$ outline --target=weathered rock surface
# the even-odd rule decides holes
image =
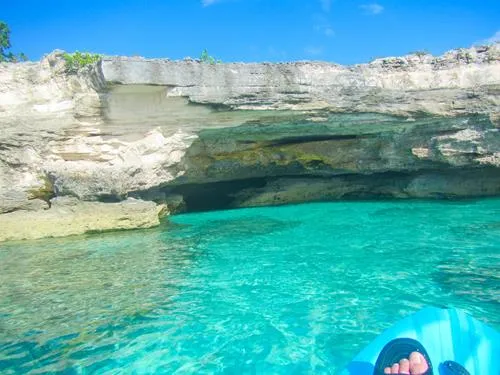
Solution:
[[[498,93],[500,78],[498,66],[500,54],[498,45],[490,48],[485,47],[452,51],[441,57],[411,55],[399,58],[378,59],[369,64],[358,65],[347,67],[328,63],[314,62],[303,62],[280,64],[246,64],[232,63],[219,65],[201,64],[196,61],[179,62],[164,60],[147,60],[139,58],[115,58],[103,61],[102,69],[105,80],[125,85],[164,85],[166,97],[187,97],[194,103],[217,104],[234,109],[274,109],[307,110],[328,109],[332,111],[349,113],[368,112],[402,115],[409,115],[421,113],[440,115],[454,115],[478,112],[497,112],[500,104]]]
[[[177,61],[119,57],[109,57],[74,74],[66,74],[61,52],[55,52],[38,63],[0,64],[0,214],[0,218],[24,215],[50,235],[50,226],[43,226],[43,215],[65,214],[49,201],[55,197],[71,196],[83,201],[118,202],[131,197],[170,205],[172,211],[248,206],[314,200],[377,197],[455,197],[500,195],[500,44],[490,46],[452,51],[440,57],[410,55],[399,58],[378,59],[369,64],[346,67],[328,63],[304,62],[281,64],[205,64],[195,60]],[[0,239],[14,238],[8,228],[0,225]]]
[[[155,203],[129,199],[119,203],[82,202],[75,198],[65,197],[58,197],[51,200],[51,208],[34,212],[20,210],[6,214],[0,215],[0,241],[13,240],[36,239],[46,237],[57,237],[120,229],[149,228],[159,225],[159,212],[158,207]]]

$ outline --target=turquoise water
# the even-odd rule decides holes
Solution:
[[[383,330],[401,318],[427,305],[459,307],[500,330],[500,199],[461,202],[411,201],[323,203],[179,215],[157,229],[0,245],[0,373],[122,374],[173,373],[275,374],[336,373],[364,346]]]

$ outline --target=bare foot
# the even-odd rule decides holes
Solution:
[[[384,374],[409,374],[413,375],[422,374],[427,371],[429,367],[426,360],[421,353],[417,352],[412,352],[408,359],[404,358],[397,363],[393,363],[392,367],[386,367],[384,370]]]

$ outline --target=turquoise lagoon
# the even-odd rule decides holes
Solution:
[[[5,244],[0,245],[0,374],[147,374],[151,373],[184,374],[222,373],[227,374],[334,374],[379,333],[401,318],[427,305],[459,307],[500,330],[500,199],[460,201],[400,201],[320,203],[177,215],[157,229]]]

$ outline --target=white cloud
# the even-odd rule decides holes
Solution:
[[[360,8],[364,10],[367,14],[374,15],[376,15],[380,14],[384,11],[384,7],[381,5],[376,3],[372,3],[370,4],[365,4],[360,6]]]
[[[336,34],[335,33],[332,27],[328,24],[322,25],[324,24],[317,24],[314,26],[314,30],[318,32],[323,34],[328,37],[332,37]]]
[[[325,12],[329,12],[331,8],[331,0],[320,0],[322,9]]]
[[[321,32],[326,36],[328,37],[332,37],[336,34],[335,33],[333,29],[330,25],[321,25],[317,30]]]
[[[220,0],[203,0],[201,1],[203,6],[206,7],[214,4],[215,3],[219,1]]]
[[[334,30],[331,27],[327,26],[329,27],[325,27],[323,31],[326,36],[331,37],[335,35],[335,34]]]
[[[305,53],[312,56],[317,56],[322,54],[323,52],[323,48],[321,47],[313,46],[309,46],[304,49],[304,51]]]
[[[314,25],[314,30],[319,33],[320,33],[328,37],[333,37],[335,34],[334,30],[330,23],[326,17],[322,15],[314,15],[313,19]]]

